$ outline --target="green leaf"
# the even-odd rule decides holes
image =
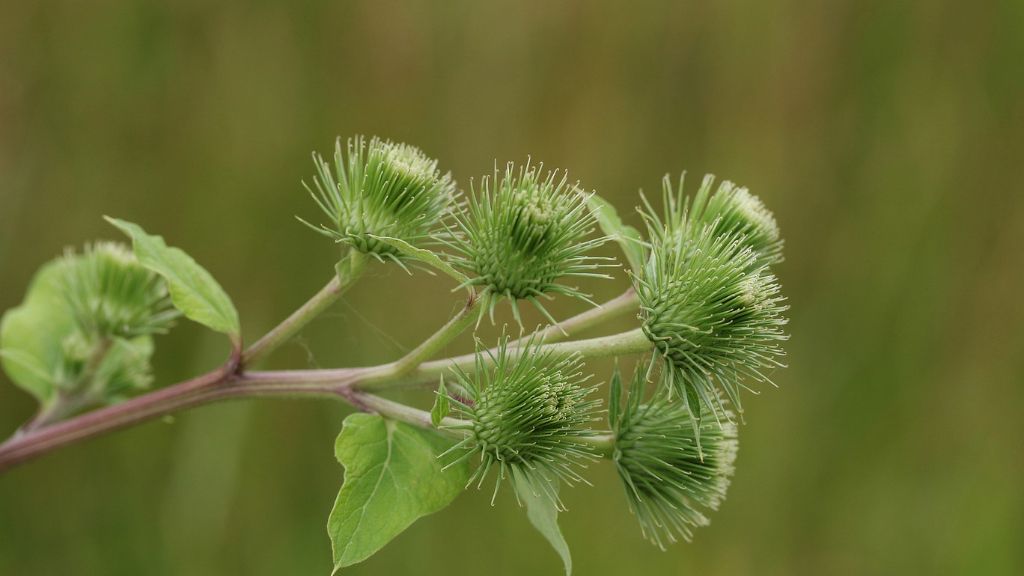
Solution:
[[[558,506],[552,497],[533,486],[527,478],[522,475],[516,475],[514,479],[517,497],[526,505],[528,518],[533,526],[545,537],[562,559],[566,575],[572,575],[572,561],[570,551],[557,523],[558,511]],[[552,482],[552,490],[556,495],[558,490],[558,482]],[[543,482],[548,480],[537,477],[536,481]]]
[[[703,461],[703,453],[701,448],[700,435],[701,413],[701,402],[695,387],[691,385],[685,385],[685,406],[689,414],[698,451],[701,461]]]
[[[616,360],[615,368],[610,383],[610,393],[608,413],[609,413],[609,423],[614,428],[618,423],[621,406],[622,389],[621,374]]]
[[[135,255],[141,264],[164,278],[167,284],[174,306],[190,319],[214,330],[228,335],[235,346],[240,345],[240,326],[238,314],[231,300],[212,275],[185,252],[177,248],[167,246],[162,237],[148,234],[136,224],[110,217],[104,218],[132,238]]]
[[[402,255],[428,265],[445,274],[455,279],[461,284],[467,284],[470,280],[468,277],[451,266],[432,251],[416,247],[403,240],[396,238],[371,235],[371,237],[392,247],[399,251]]]
[[[624,224],[619,216],[615,207],[596,194],[592,194],[588,200],[588,206],[598,223],[601,229],[605,234],[619,243],[631,268],[635,272],[639,272],[645,260],[644,247],[645,243],[640,232],[634,227]]]
[[[436,428],[440,425],[442,421],[450,413],[450,403],[447,391],[444,382],[443,373],[440,379],[439,388],[437,392],[434,404],[431,411],[431,419],[432,423]]]
[[[366,256],[362,253],[354,249],[350,249],[345,256],[338,261],[335,265],[335,271],[340,284],[343,289],[348,287],[360,276],[366,265]]]
[[[52,398],[59,383],[64,365],[64,341],[75,329],[72,313],[63,295],[63,280],[65,261],[59,258],[44,265],[37,273],[30,284],[22,305],[7,311],[0,322],[0,362],[7,374],[14,383],[34,396],[43,404]]]
[[[345,479],[327,524],[334,555],[335,573],[346,567],[367,559],[419,518],[443,509],[463,490],[468,478],[468,465],[464,462],[445,469],[438,456],[451,447],[452,442],[432,432],[370,414],[353,414],[346,419],[335,446],[336,457],[345,468]]]

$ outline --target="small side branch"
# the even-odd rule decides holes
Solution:
[[[568,337],[574,336],[580,332],[600,325],[619,316],[638,309],[638,299],[634,289],[630,287],[621,295],[598,306],[539,331],[535,334],[525,336],[514,342],[513,345],[523,345],[532,337],[548,343],[558,342]]]
[[[310,322],[338,300],[342,295],[362,274],[365,269],[366,257],[353,249],[339,265],[338,273],[315,295],[287,318],[252,345],[242,355],[241,361],[243,366],[250,366],[259,362],[293,337]]]
[[[463,308],[441,328],[413,350],[395,362],[370,371],[360,384],[360,388],[367,389],[373,388],[376,383],[385,383],[401,377],[414,371],[425,361],[433,357],[455,338],[480,318],[481,313],[486,307],[485,296],[481,298],[471,292]]]

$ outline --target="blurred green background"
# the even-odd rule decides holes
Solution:
[[[7,2],[0,12],[0,310],[16,305],[36,267],[68,246],[118,235],[99,218],[106,213],[136,221],[194,254],[234,296],[250,341],[283,317],[328,279],[337,249],[291,217],[317,215],[298,182],[311,175],[310,150],[329,151],[335,135],[375,134],[420,145],[465,185],[500,161],[532,158],[566,169],[630,214],[640,188],[655,192],[664,173],[713,173],[748,186],[774,209],[787,239],[787,261],[778,269],[792,308],[789,368],[774,375],[779,387],[750,398],[731,498],[692,542],[661,553],[642,540],[610,465],[593,467],[594,487],[571,490],[562,522],[580,574],[1024,574],[1024,376],[1024,275],[1020,247],[1024,242],[1024,2],[1000,2],[338,2]],[[327,575],[331,549],[323,526],[343,475],[331,449],[347,408],[322,402],[249,401],[207,407],[63,449],[0,477],[0,575]],[[418,523],[377,556],[348,574],[558,574],[560,563],[507,495],[492,509],[487,492],[469,491],[450,508]],[[443,279],[378,270],[267,365],[275,367],[336,366],[388,361],[439,326],[457,303]],[[170,382],[217,365],[226,350],[222,340],[185,323],[158,342],[157,381]],[[6,434],[33,413],[33,402],[0,376],[0,432]],[[627,283],[619,279],[586,285],[601,299],[616,295]],[[560,301],[556,315],[575,313],[580,305]],[[606,379],[608,363],[593,366]]]

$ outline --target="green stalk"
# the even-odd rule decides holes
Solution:
[[[540,345],[542,349],[549,351],[556,356],[566,356],[578,353],[583,359],[593,359],[648,352],[653,346],[640,327],[620,334],[581,340]],[[454,367],[470,372],[475,369],[477,355],[473,353],[424,363],[415,370],[411,371],[405,376],[386,375],[362,379],[354,385],[359,389],[377,391],[385,389],[420,385],[436,381],[441,374]],[[508,353],[513,359],[523,352],[524,345],[509,346]],[[484,353],[485,364],[492,356]]]
[[[614,319],[632,310],[638,310],[638,299],[635,291],[631,288],[621,295],[598,306],[539,331],[535,333],[536,338],[547,343],[559,342],[566,338]],[[529,335],[521,338],[513,343],[513,345],[522,345],[535,335]]]
[[[454,438],[462,438],[464,434],[461,430],[452,430],[451,427],[465,427],[469,422],[451,417],[445,417],[441,422],[440,427],[434,428],[430,413],[419,409],[374,395],[363,392],[354,391],[355,401],[359,403],[365,411],[373,412],[390,419],[400,421],[421,428],[437,431]]]
[[[368,389],[373,387],[377,383],[385,383],[401,377],[415,370],[426,360],[434,356],[455,338],[480,318],[481,313],[486,307],[486,294],[482,297],[478,298],[475,293],[471,293],[464,307],[447,323],[413,350],[398,360],[374,370],[361,379],[361,388]]]
[[[344,292],[354,284],[365,270],[366,258],[361,252],[352,249],[337,267],[337,273],[319,292],[287,318],[252,345],[242,354],[241,366],[250,366],[259,362],[293,337],[315,318],[338,300]]]
[[[605,458],[612,458],[615,446],[615,435],[611,432],[603,432],[593,436],[581,438],[580,441],[593,449],[595,453]]]

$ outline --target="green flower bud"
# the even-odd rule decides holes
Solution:
[[[674,191],[668,175],[663,180],[664,220],[660,219],[648,203],[644,215],[653,238],[662,243],[682,242],[685,237],[697,235],[706,227],[710,227],[714,236],[731,236],[740,239],[743,245],[750,247],[755,254],[754,265],[773,265],[782,261],[783,242],[775,218],[759,198],[751,194],[746,187],[738,187],[727,180],[714,189],[715,176],[710,174],[705,177],[691,204],[682,198],[684,177],[680,177],[678,187]]]
[[[733,471],[738,446],[736,424],[727,420],[721,426],[706,420],[699,423],[699,439],[695,432],[691,415],[681,401],[670,401],[664,393],[659,393],[647,403],[643,403],[643,376],[639,369],[625,407],[612,424],[615,438],[613,460],[624,485],[631,510],[638,519],[644,536],[661,549],[680,538],[690,541],[693,529],[709,524],[706,513],[716,510],[725,497]]]
[[[753,195],[744,187],[738,187],[728,181],[722,182],[714,193],[711,193],[715,177],[709,174],[705,178],[693,201],[690,218],[695,224],[710,225],[714,227],[714,234],[742,236],[745,244],[751,247],[758,256],[758,262],[771,265],[782,261],[783,242],[780,237],[779,228],[773,215],[759,198]]]
[[[601,400],[588,398],[596,388],[585,384],[587,379],[581,372],[582,364],[578,357],[556,358],[532,341],[521,350],[508,348],[508,338],[503,338],[493,358],[488,351],[478,349],[475,370],[471,375],[455,367],[454,372],[465,397],[451,396],[454,411],[468,423],[455,428],[465,430],[466,438],[452,449],[451,453],[461,453],[459,460],[478,454],[480,462],[469,481],[480,486],[492,468],[497,468],[494,495],[506,477],[525,480],[533,488],[559,502],[554,486],[557,479],[571,484],[583,480],[577,470],[594,457],[593,450],[584,440],[594,434],[592,427]]]
[[[554,322],[539,301],[539,297],[551,298],[555,294],[564,294],[590,302],[589,297],[577,289],[557,282],[567,277],[610,277],[596,271],[605,259],[586,255],[589,251],[604,243],[605,238],[584,240],[594,230],[595,220],[586,205],[587,196],[576,183],[569,183],[565,172],[552,171],[542,176],[543,165],[521,167],[517,170],[510,162],[501,176],[496,169],[493,178],[484,177],[476,194],[469,200],[465,214],[456,218],[456,225],[448,243],[455,253],[453,264],[476,276],[469,283],[483,287],[488,293],[509,298],[518,320],[517,300],[528,300]],[[491,299],[491,315],[496,301]]]
[[[441,174],[436,161],[428,157],[419,149],[410,145],[372,138],[367,145],[360,135],[347,142],[347,154],[343,154],[340,137],[336,143],[333,168],[318,154],[312,155],[317,171],[313,181],[315,190],[303,184],[331,222],[327,225],[315,226],[303,221],[313,229],[341,243],[378,258],[399,259],[398,251],[390,245],[379,241],[375,237],[397,238],[413,245],[421,244],[449,211],[456,195],[456,188],[450,174]]]
[[[165,282],[156,274],[141,265],[129,248],[121,244],[109,242],[98,242],[85,248],[81,255],[66,251],[62,263],[64,294],[80,331],[88,338],[132,338],[157,333],[165,333],[173,324],[179,313],[172,306]]]
[[[777,280],[766,265],[757,263],[757,256],[739,235],[715,235],[715,226],[709,225],[694,235],[654,237],[652,255],[635,283],[641,306],[642,328],[654,344],[664,362],[663,374],[666,381],[693,409],[695,418],[700,419],[700,403],[713,410],[720,419],[726,413],[714,392],[716,385],[723,390],[732,404],[742,412],[739,395],[742,376],[768,382],[766,371],[781,365],[777,359],[784,354],[778,344],[787,338],[783,329],[787,321],[782,315],[786,309]]]

